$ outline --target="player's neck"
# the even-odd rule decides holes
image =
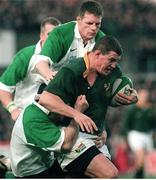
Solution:
[[[90,86],[93,86],[94,82],[95,83],[97,75],[97,72],[94,70],[89,70],[89,71],[88,75],[87,80]]]

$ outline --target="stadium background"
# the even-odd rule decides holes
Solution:
[[[144,86],[148,87],[151,95],[152,100],[156,105],[156,22],[155,24],[156,16],[156,2],[153,0],[97,0],[103,5],[104,11],[104,16],[101,28],[106,34],[110,34],[116,36],[120,41],[124,49],[124,53],[121,64],[124,73],[133,79],[136,89]],[[42,19],[47,16],[54,16],[61,20],[63,23],[75,19],[80,4],[84,0],[11,0],[0,0],[0,75],[11,61],[15,53],[22,48],[28,45],[35,44],[39,38],[39,24]],[[127,107],[117,108],[118,109],[110,108],[107,115],[107,121],[108,127],[111,133],[109,140],[110,144],[115,141],[112,146],[113,147],[112,154],[115,150],[115,145],[119,143],[117,138],[119,133],[123,118],[123,113]],[[4,108],[0,105],[0,140],[1,150],[6,153],[5,147],[10,138],[10,135],[13,124],[9,115]]]

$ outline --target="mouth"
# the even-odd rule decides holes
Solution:
[[[96,36],[96,32],[92,33],[88,34],[93,37]]]

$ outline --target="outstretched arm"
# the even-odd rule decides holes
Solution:
[[[78,111],[72,107],[64,103],[62,99],[60,97],[46,91],[44,91],[41,95],[39,102],[39,103],[50,111],[53,112],[69,117],[75,120],[79,125],[82,130],[82,131],[86,131],[85,130],[90,133],[90,132],[93,133],[95,131],[97,131],[97,127],[96,126],[92,119]]]

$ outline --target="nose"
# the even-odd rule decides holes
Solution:
[[[92,24],[91,29],[95,31],[96,31],[98,27],[97,26],[96,24]]]

